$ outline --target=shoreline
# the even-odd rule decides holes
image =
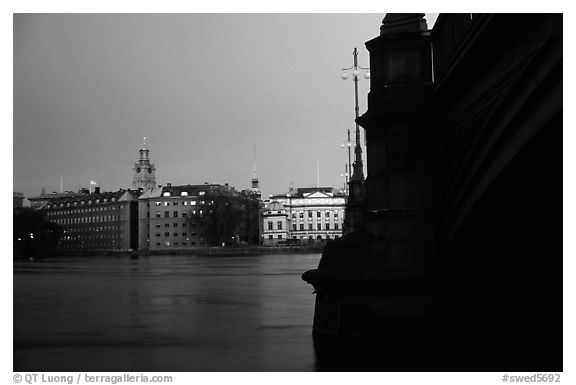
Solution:
[[[132,257],[148,256],[169,255],[212,255],[216,256],[249,255],[288,254],[300,254],[321,253],[326,245],[297,246],[258,246],[236,247],[210,247],[169,249],[155,250],[103,250],[99,249],[91,250],[74,249],[66,250],[59,250],[55,251],[44,258],[57,257],[64,257],[101,256],[121,257],[125,256]]]

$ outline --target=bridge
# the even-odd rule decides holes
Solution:
[[[367,131],[367,175],[362,206],[364,221],[358,230],[326,246],[318,269],[306,272],[303,277],[317,292],[313,332],[319,370],[562,371],[562,59],[562,14],[441,14],[430,31],[422,14],[386,14],[379,35],[365,44],[370,54],[371,82],[367,112],[356,121]]]

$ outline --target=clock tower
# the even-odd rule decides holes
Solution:
[[[139,151],[140,153],[140,157],[139,161],[134,164],[133,169],[133,180],[132,184],[135,189],[143,188],[141,189],[146,190],[156,187],[155,174],[156,170],[154,164],[150,163],[149,154],[149,150],[146,146],[146,137],[144,137],[142,146]]]

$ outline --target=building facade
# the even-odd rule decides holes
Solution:
[[[275,243],[283,243],[282,238],[287,237],[286,243],[296,243],[323,242],[336,239],[341,237],[344,220],[344,213],[346,202],[346,196],[332,187],[314,187],[306,188],[291,189],[287,194],[272,195],[264,208],[263,217],[262,242],[266,244]],[[286,214],[286,221],[281,220],[284,210]],[[287,233],[282,232],[287,225]]]
[[[289,238],[290,240],[290,227],[291,221],[289,212],[283,204],[277,201],[271,201],[264,206],[262,217],[263,217],[262,244],[265,245],[276,245],[286,243]]]
[[[98,187],[94,193],[85,192],[52,198],[48,197],[46,203],[36,210],[45,212],[46,220],[63,226],[63,234],[57,247],[61,249],[81,249],[128,250],[137,248],[137,197],[140,192],[121,189],[115,192],[100,192]]]
[[[215,207],[214,196],[238,196],[243,195],[227,185],[210,184],[206,183],[202,185],[183,185],[173,186],[169,184],[165,186],[161,186],[145,191],[138,200],[139,249],[148,249],[153,250],[204,247],[209,246],[210,234],[206,233],[206,229],[201,223],[202,219],[209,215]],[[232,243],[239,239],[228,241]]]

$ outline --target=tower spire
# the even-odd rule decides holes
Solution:
[[[253,180],[256,179],[257,179],[256,166],[256,146],[254,143],[253,150]]]
[[[251,193],[260,196],[261,193],[259,187],[259,181],[257,177],[256,166],[256,146],[254,143],[253,148],[253,174],[251,182]]]

